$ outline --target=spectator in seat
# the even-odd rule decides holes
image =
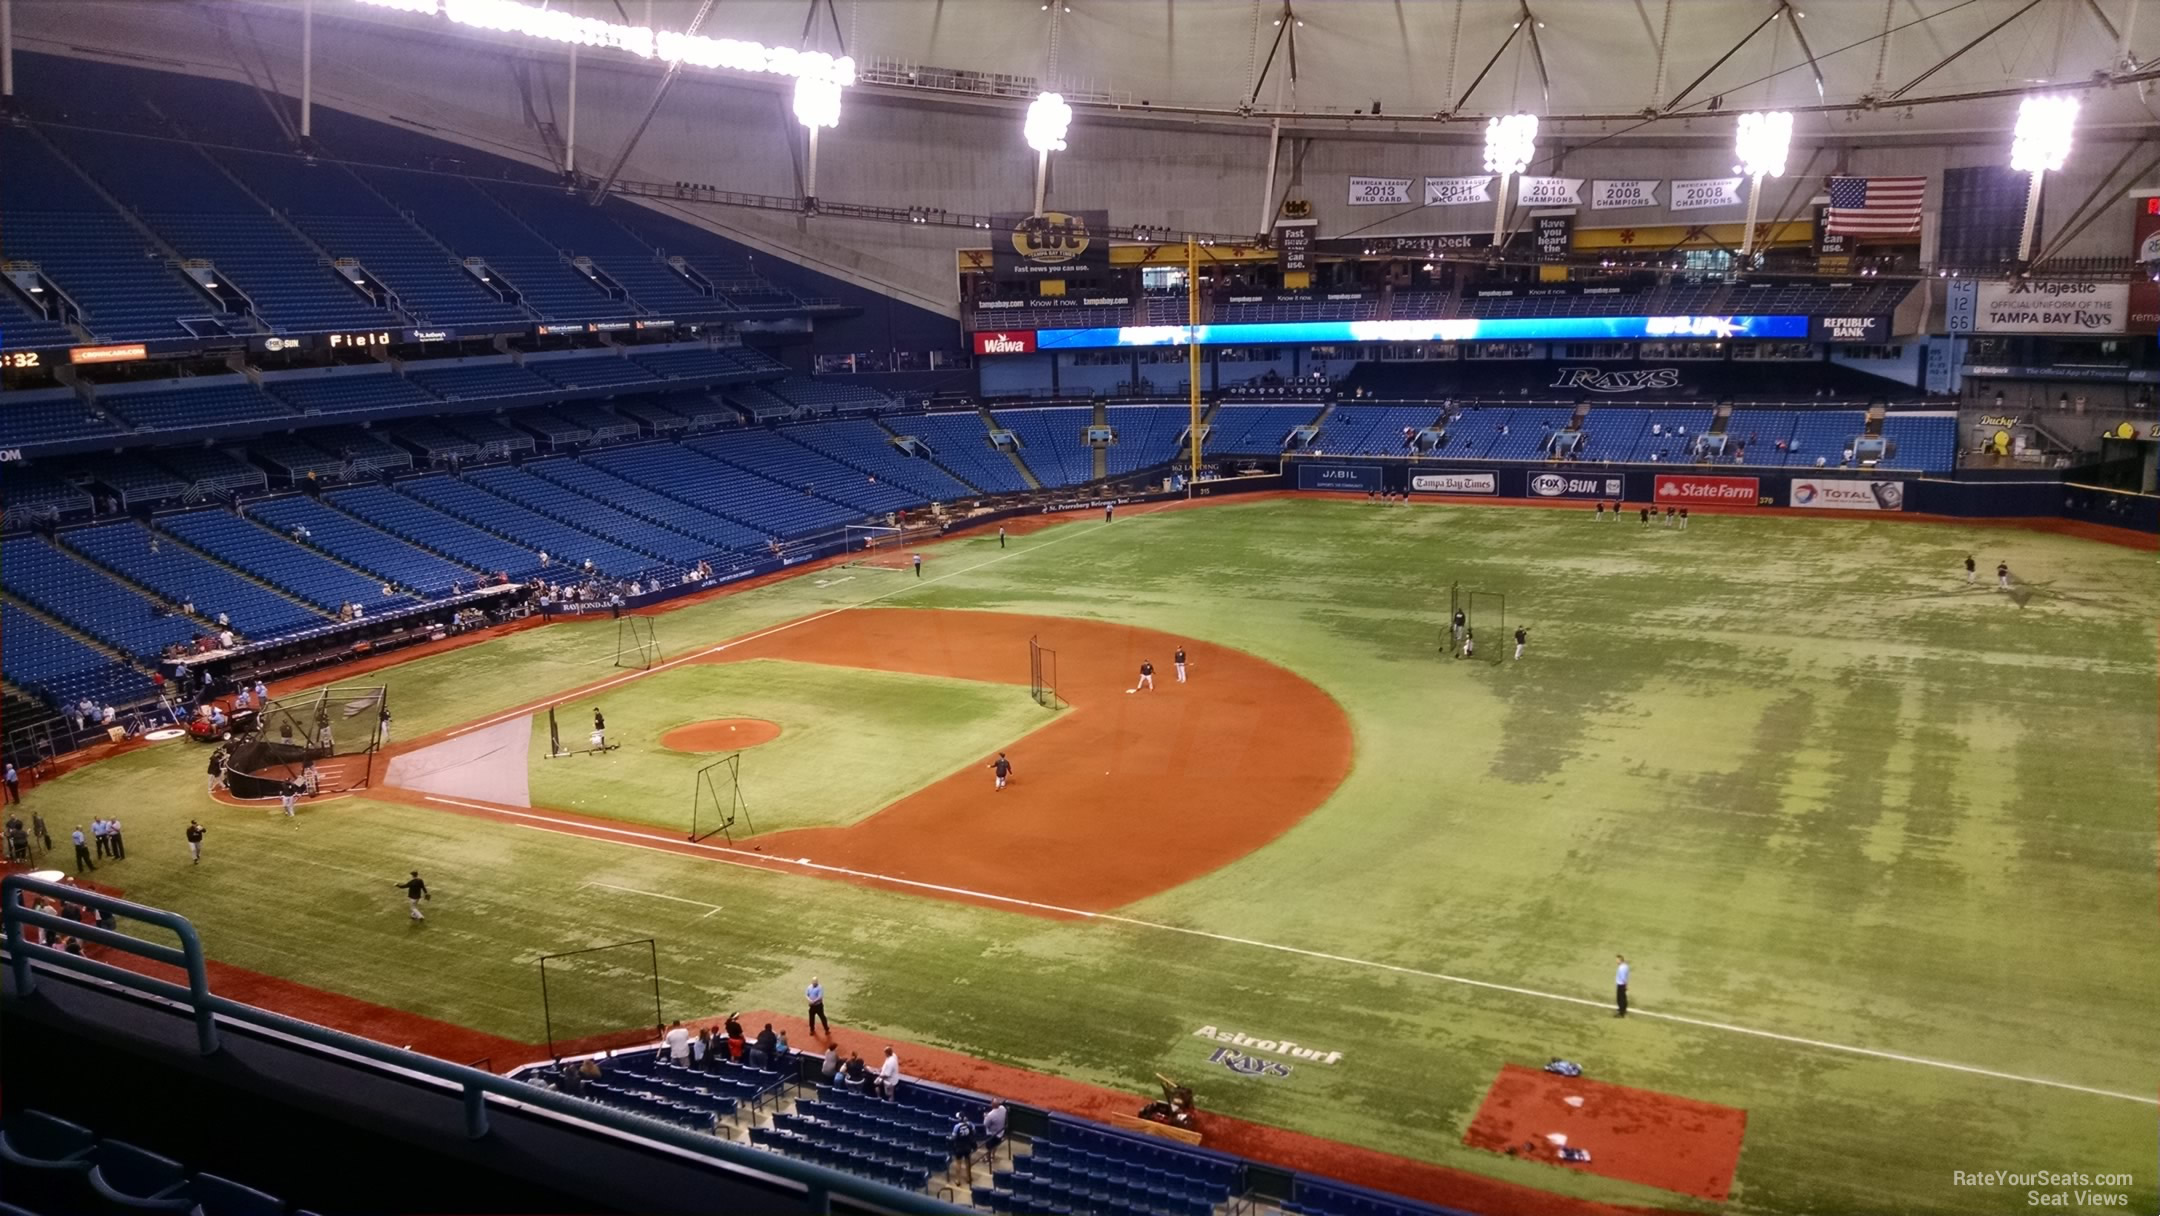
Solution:
[[[993,1155],[1005,1139],[1008,1112],[1002,1099],[993,1098],[992,1102],[982,1118],[983,1147]]]
[[[690,1035],[679,1020],[671,1024],[664,1037],[665,1051],[668,1058],[677,1066],[685,1065],[689,1057]]]
[[[690,1062],[693,1067],[700,1069],[705,1068],[711,1047],[711,1033],[709,1028],[701,1028],[696,1039],[692,1042],[690,1052]]]
[[[884,1059],[878,1071],[877,1080],[879,1094],[888,1101],[895,1100],[897,1087],[901,1077],[900,1062],[894,1049],[889,1045],[885,1050]]]
[[[749,1063],[756,1068],[768,1068],[773,1065],[777,1046],[777,1037],[771,1024],[767,1022],[757,1036],[749,1054]]]
[[[829,1046],[823,1057],[820,1068],[820,1074],[823,1081],[830,1083],[835,1081],[842,1068],[842,1063],[836,1046]]]
[[[871,1075],[859,1052],[853,1052],[850,1056],[842,1073],[842,1083],[857,1093],[867,1093]],[[82,853],[77,865],[80,870],[83,858],[87,858],[87,852],[78,844],[78,850]]]

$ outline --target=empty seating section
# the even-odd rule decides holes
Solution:
[[[16,296],[6,285],[0,283],[0,335],[4,335],[8,349],[33,349],[74,345],[79,340],[73,329],[62,321],[45,317],[42,312]]]
[[[368,602],[379,594],[379,583],[297,545],[275,533],[222,509],[210,509],[162,517],[154,525],[223,562],[333,615],[344,602]]]
[[[387,371],[352,374],[316,374],[266,379],[263,386],[270,394],[304,414],[356,413],[434,404],[435,398],[414,382]]]
[[[1942,471],[1954,468],[1957,440],[1957,418],[1953,413],[1908,415],[1890,414],[1884,418],[1882,434],[1892,442],[1892,454],[1884,463],[1889,467]]]
[[[492,183],[483,189],[564,255],[590,257],[596,268],[627,291],[631,299],[651,313],[671,318],[712,316],[735,311],[725,298],[703,292],[659,259],[655,252],[578,195],[566,194],[559,189]]]
[[[99,338],[109,340],[181,339],[189,335],[177,319],[211,317],[217,306],[166,264],[166,255],[28,131],[0,125],[0,213],[7,215],[6,257],[31,261],[81,309],[83,325]]]
[[[999,1191],[1007,1197],[1003,1206],[1015,1211],[1063,1210],[1114,1213],[1152,1213],[1161,1216],[1207,1216],[1244,1187],[1243,1167],[1234,1160],[1145,1138],[1126,1135],[1054,1116],[1044,1136],[1034,1141],[1029,1155],[1013,1157],[1011,1169],[995,1171],[987,1196],[979,1186],[976,1193],[994,1210],[1000,1209]]]
[[[233,381],[195,387],[129,392],[108,391],[97,395],[98,404],[139,430],[177,430],[203,428],[241,422],[289,418],[293,411],[251,384],[237,378]]]
[[[604,1065],[602,1078],[584,1082],[576,1092],[586,1098],[663,1122],[702,1131],[712,1131],[716,1124],[767,1101],[780,1085],[779,1073],[714,1059],[708,1067],[676,1067],[640,1052],[611,1059]]]
[[[530,360],[525,364],[527,370],[560,387],[567,389],[594,388],[628,384],[649,385],[659,378],[653,371],[637,361],[605,355],[566,359]]]
[[[633,398],[617,402],[616,409],[624,416],[637,422],[644,433],[655,435],[680,433],[688,430],[691,425],[690,419],[649,399]]]
[[[1413,435],[1418,431],[1437,424],[1441,408],[1435,405],[1399,406],[1380,406],[1357,402],[1341,402],[1325,417],[1312,446],[1326,453],[1363,454],[1393,454],[1405,451],[1409,437],[1404,434],[1406,427]]]
[[[1204,446],[1204,451],[1231,454],[1278,454],[1283,450],[1285,441],[1292,430],[1311,421],[1320,411],[1317,403],[1285,406],[1223,405],[1214,416]]]
[[[468,479],[485,490],[571,527],[602,533],[616,543],[657,561],[687,567],[712,554],[713,546],[582,495],[524,469],[496,467],[472,471]],[[564,550],[566,556],[579,556],[574,550]]]
[[[159,452],[157,461],[189,485],[226,493],[233,493],[266,488],[268,479],[261,470],[236,457],[214,449],[190,448]]]
[[[39,693],[57,705],[70,705],[87,698],[102,704],[128,701],[147,696],[154,690],[149,678],[115,657],[79,640],[10,602],[0,601],[0,636],[5,638],[5,650],[0,652],[0,672],[8,681]]]
[[[681,350],[671,350],[632,355],[630,360],[644,366],[661,378],[713,379],[746,375],[754,371],[732,348],[694,348]]]
[[[1468,1216],[1452,1208],[1438,1208],[1349,1185],[1332,1183],[1308,1177],[1299,1177],[1291,1199],[1280,1204],[1281,1210],[1294,1216]]]
[[[750,428],[687,441],[687,446],[782,484],[853,507],[857,516],[885,512],[921,505],[927,498],[904,488],[884,482],[771,431]]]
[[[786,366],[774,357],[752,347],[731,348],[732,355],[745,372],[758,375],[770,375],[777,376],[786,374],[788,370]]]
[[[588,432],[591,440],[600,441],[629,437],[637,434],[637,425],[597,404],[585,402],[563,403],[543,413],[560,425]]]
[[[13,537],[0,544],[0,566],[4,566],[5,589],[51,616],[109,646],[139,658],[153,659],[172,643],[189,641],[202,632],[202,627],[86,564],[33,537]]]
[[[713,551],[746,551],[761,548],[768,537],[736,521],[670,497],[585,462],[565,458],[538,461],[525,466],[526,470],[595,500],[705,542]]]
[[[1757,463],[1778,463],[1777,444],[1797,444],[1810,455],[1827,455],[1832,463],[1836,463],[1845,444],[1841,441],[1809,443],[1795,438],[1795,426],[1800,416],[1788,411],[1735,409],[1725,425],[1725,460],[1733,460],[1745,447],[1747,460]],[[1842,412],[1836,416],[1842,420],[1856,417]],[[1850,433],[1858,433],[1859,427],[1853,426]]]
[[[35,468],[21,468],[0,479],[0,491],[4,491],[5,508],[10,515],[19,512],[51,516],[94,510],[95,502],[84,489],[70,481]]]
[[[794,441],[824,453],[891,484],[906,489],[923,500],[942,501],[970,494],[969,488],[927,460],[905,454],[893,445],[891,434],[875,423],[865,419],[810,423],[782,428],[781,434]]]
[[[816,1102],[799,1102],[794,1114],[775,1114],[771,1127],[754,1127],[751,1132],[752,1145],[819,1163],[911,1190],[920,1190],[951,1158],[946,1146],[951,1113],[935,1111],[863,1097],[835,1087],[823,1087]]]
[[[1109,407],[1105,414],[1117,440],[1106,452],[1106,468],[1110,475],[1117,476],[1172,460],[1182,448],[1180,437],[1190,425],[1190,406]]]
[[[1715,414],[1710,409],[1639,409],[1594,407],[1586,418],[1585,429],[1589,433],[1587,458],[1600,460],[1669,462],[1687,459],[1694,438],[1710,429]]]
[[[459,257],[480,257],[520,293],[523,304],[544,316],[562,320],[630,316],[636,309],[626,301],[610,297],[601,287],[567,263],[561,253],[531,233],[484,192],[465,180],[446,176],[385,169],[365,169],[359,175],[392,201],[413,213],[415,220]]]
[[[757,275],[754,270],[727,250],[718,239],[697,228],[654,215],[634,205],[610,200],[605,209],[622,228],[663,257],[680,256],[684,263],[708,281],[739,309],[754,311],[784,311],[801,308],[801,301],[791,292]]]
[[[99,485],[116,494],[124,507],[152,504],[179,497],[187,492],[188,483],[150,461],[121,456],[106,456],[81,460],[73,466],[75,476],[80,480]]]
[[[1006,453],[990,445],[988,431],[980,414],[972,411],[888,417],[887,424],[898,435],[915,437],[929,447],[936,462],[980,490],[996,493],[1025,491],[1027,484]]]
[[[1535,460],[1545,458],[1550,452],[1549,442],[1553,434],[1568,427],[1574,414],[1573,408],[1522,408],[1513,410],[1503,422],[1507,432],[1489,439],[1473,434],[1467,438],[1479,444],[1478,453],[1492,459],[1515,460]]]
[[[344,465],[341,460],[296,435],[262,436],[249,442],[249,450],[252,458],[294,482],[305,480],[312,476],[321,480],[339,475]]]
[[[725,399],[746,412],[755,420],[762,420],[791,417],[797,414],[799,408],[794,402],[778,396],[762,385],[747,384],[733,386],[723,391]]]
[[[479,446],[481,459],[505,458],[534,451],[537,446],[532,436],[496,418],[474,415],[459,415],[441,419],[441,425],[451,432]]]
[[[169,141],[78,131],[55,136],[78,163],[139,214],[182,258],[210,260],[216,271],[250,300],[259,316],[278,332],[315,332],[397,325],[400,319],[365,299],[306,243],[269,214],[196,149]]]
[[[319,550],[378,579],[428,598],[448,593],[455,583],[470,587],[477,581],[477,572],[362,523],[351,516],[311,498],[294,496],[249,503],[247,514],[293,539],[295,543]],[[382,601],[379,586],[359,603],[374,604]]]
[[[520,580],[532,577],[541,569],[536,552],[470,525],[383,486],[365,486],[326,493],[324,500],[362,521],[422,548],[489,575],[502,574]],[[341,557],[363,567],[364,562],[340,552]]]
[[[364,429],[348,426],[312,430],[308,433],[309,443],[367,471],[393,471],[411,468],[415,462],[411,453]]]
[[[87,404],[70,393],[20,401],[10,400],[0,412],[0,446],[15,447],[65,442],[121,433],[122,424],[100,408]]]
[[[439,368],[414,368],[409,374],[412,380],[439,397],[450,400],[478,400],[543,394],[556,390],[555,384],[523,368],[507,362]]]
[[[175,604],[194,603],[196,614],[208,620],[226,614],[234,630],[254,640],[322,623],[322,618],[301,605],[169,541],[160,545],[153,533],[133,522],[117,522],[63,532],[60,542]]]
[[[591,454],[587,460],[605,470],[688,503],[740,520],[769,537],[794,537],[837,528],[862,518],[859,511],[807,495],[692,449],[694,445],[646,444]]]
[[[0,1134],[0,1169],[5,1169],[9,1192],[5,1210],[12,1214],[76,1212],[180,1212],[203,1216],[302,1216],[310,1215],[277,1196],[211,1172],[201,1171],[128,1142],[100,1136],[88,1128],[18,1105],[12,1109]]]
[[[1092,452],[1085,440],[1085,428],[1092,423],[1092,410],[1080,408],[1003,409],[992,414],[999,426],[1011,431],[1021,442],[1020,456],[1039,481],[1048,486],[1076,485],[1092,479]]]
[[[828,412],[846,410],[871,410],[887,408],[894,404],[891,397],[870,385],[852,382],[844,378],[815,380],[805,376],[793,376],[770,386],[776,394],[813,412]]]
[[[465,481],[445,475],[426,475],[398,483],[395,489],[423,503],[520,544],[530,551],[536,565],[538,552],[546,551],[553,560],[574,566],[590,560],[597,572],[613,577],[627,578],[645,573],[655,564],[650,558],[517,505]]]
[[[397,440],[431,463],[474,460],[481,454],[481,445],[447,428],[442,422],[432,419],[418,419],[398,424],[392,432]]]

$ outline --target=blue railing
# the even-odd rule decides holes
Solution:
[[[209,988],[205,953],[195,927],[183,916],[74,886],[15,874],[0,881],[0,911],[15,997],[29,997],[37,987],[36,964],[75,973],[186,1007],[192,1014],[200,1054],[218,1054],[220,1021],[273,1033],[418,1078],[435,1088],[458,1091],[463,1102],[466,1134],[475,1140],[488,1137],[490,1101],[562,1117],[700,1156],[719,1169],[758,1176],[767,1185],[795,1192],[810,1211],[830,1211],[830,1198],[837,1194],[884,1212],[944,1216],[969,1210],[925,1195],[652,1121],[590,1101],[386,1045],[217,996]],[[48,943],[58,933],[183,970],[184,984],[68,953]],[[173,933],[177,947],[44,912],[31,901],[43,899],[78,905],[116,923],[124,919]],[[32,943],[25,930],[39,928],[46,940]]]

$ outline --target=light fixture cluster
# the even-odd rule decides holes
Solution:
[[[1059,93],[1052,92],[1038,95],[1028,106],[1024,124],[1024,136],[1029,146],[1039,152],[1062,151],[1067,149],[1065,136],[1074,112]]]
[[[838,124],[841,108],[841,86],[831,81],[803,77],[797,79],[793,92],[792,107],[794,115],[803,126],[810,129],[833,128]]]
[[[1534,157],[1539,118],[1531,113],[1493,117],[1487,124],[1484,165],[1487,172],[1509,175],[1521,174]]]
[[[1753,178],[1781,177],[1786,169],[1794,117],[1788,112],[1745,112],[1738,117],[1736,148],[1740,162],[1736,169],[1741,175]]]
[[[837,90],[856,83],[853,58],[784,47],[770,47],[748,40],[709,37],[606,21],[515,0],[356,0],[370,6],[428,15],[438,14],[457,24],[584,47],[619,50],[646,59],[828,82]]]
[[[2025,97],[2021,102],[2013,137],[2011,166],[2014,170],[2034,173],[2059,171],[2063,167],[2070,149],[2080,101],[2074,96],[2046,95]]]

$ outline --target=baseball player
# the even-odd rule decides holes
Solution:
[[[992,763],[988,766],[995,774],[995,790],[1000,791],[1005,788],[1012,772],[1012,766],[1005,752],[1000,752]]]
[[[599,708],[595,707],[593,714],[593,728],[590,738],[590,745],[593,751],[604,751],[606,747],[605,738],[605,724],[603,714]]]
[[[404,889],[408,898],[410,910],[410,920],[423,921],[425,918],[420,909],[421,901],[431,899],[429,891],[417,871],[411,871],[409,880],[392,884]]]
[[[1151,661],[1143,660],[1139,669],[1139,678],[1135,691],[1143,689],[1153,690],[1153,677],[1154,669]]]
[[[1180,646],[1174,653],[1175,680],[1179,683],[1187,682],[1187,659],[1185,650]]]
[[[1465,627],[1462,636],[1462,644],[1460,657],[1464,659],[1474,658],[1474,631]]]
[[[1964,560],[1966,579],[1968,586],[1974,585],[1976,581],[1976,562],[1972,555],[1968,554]]]
[[[917,553],[912,556],[912,563],[915,576],[920,579],[922,575],[922,569],[923,559],[921,553]]]
[[[196,821],[191,819],[185,832],[185,836],[191,855],[191,864],[200,864],[202,840],[206,830]]]
[[[2007,591],[2011,590],[2011,575],[2007,563],[2004,561],[1999,563],[1996,572],[1999,590]]]
[[[281,787],[280,800],[283,813],[287,819],[296,821],[295,810],[296,796],[300,787],[295,783],[288,782]]]
[[[1519,661],[1523,656],[1527,640],[1527,626],[1519,626],[1514,635],[1514,659]]]
[[[1451,622],[1451,634],[1454,641],[1459,644],[1464,636],[1467,626],[1466,614],[1460,609],[1456,609],[1453,614]]]

